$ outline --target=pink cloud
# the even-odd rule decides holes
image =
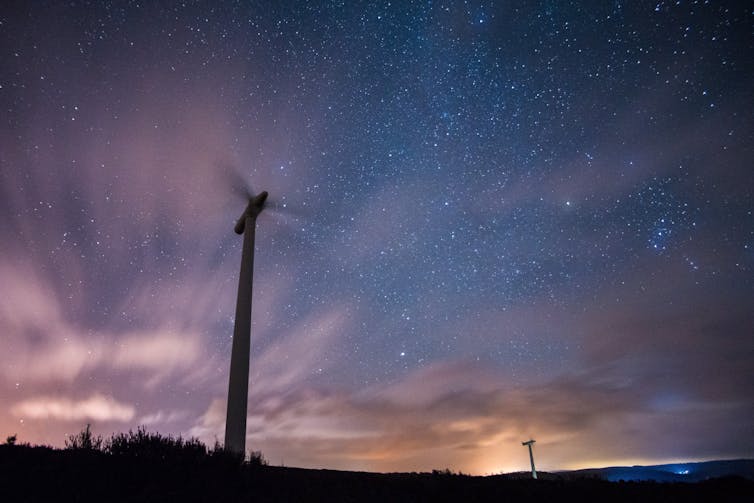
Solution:
[[[131,405],[119,402],[112,398],[99,394],[94,394],[88,398],[76,401],[64,398],[46,396],[33,398],[22,401],[12,406],[11,412],[18,417],[41,420],[79,421],[91,420],[96,421],[112,421],[125,422],[131,420],[135,414],[135,408]]]
[[[79,327],[67,320],[59,303],[46,282],[21,264],[15,269],[0,261],[0,272],[11,295],[0,297],[0,312],[2,316],[6,349],[12,357],[0,361],[0,373],[17,382],[62,380],[69,383],[83,374],[97,369],[114,367],[137,372],[146,372],[152,377],[161,378],[172,372],[194,366],[205,351],[198,331],[165,327],[149,328],[127,332],[116,332],[105,329],[94,331]]]
[[[270,340],[258,356],[254,357],[252,368],[252,381],[251,390],[252,394],[261,393],[265,395],[275,392],[283,392],[293,388],[293,384],[302,384],[307,376],[322,368],[326,368],[336,363],[325,356],[336,342],[347,333],[353,321],[347,304],[334,302],[335,307],[314,312],[302,320],[280,339]]]

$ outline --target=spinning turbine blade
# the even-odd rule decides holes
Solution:
[[[231,193],[245,201],[248,201],[254,197],[255,193],[251,185],[248,181],[246,176],[236,167],[230,164],[219,164],[219,170],[223,183]]]

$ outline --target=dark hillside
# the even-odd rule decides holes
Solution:
[[[445,472],[383,474],[273,467],[257,463],[242,463],[217,451],[199,452],[196,448],[155,450],[132,449],[127,453],[116,454],[96,449],[57,449],[19,445],[1,445],[0,450],[0,500],[7,502],[56,501],[100,502],[107,501],[263,501],[338,501],[407,501],[453,501],[556,501],[754,501],[754,482],[741,478],[724,478],[695,483],[609,482],[591,478],[567,478],[550,475],[536,481],[503,476],[479,477],[452,474]]]

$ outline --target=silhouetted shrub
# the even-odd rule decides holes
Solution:
[[[17,435],[15,434],[7,437],[6,441],[6,445],[15,445],[17,440]]]
[[[437,476],[451,476],[455,474],[448,468],[446,468],[442,470],[433,469],[432,471],[432,475]]]
[[[185,440],[181,437],[164,436],[158,433],[149,433],[144,426],[139,426],[136,431],[130,430],[126,433],[114,434],[106,444],[105,451],[113,455],[120,456],[138,457],[147,460],[157,460],[174,459],[195,460],[205,458],[208,453],[206,446],[196,438]]]
[[[102,451],[103,440],[101,436],[97,435],[98,436],[93,435],[90,429],[90,424],[87,424],[85,428],[76,435],[70,435],[65,441],[65,445],[66,449],[75,450]]]
[[[251,451],[248,461],[250,465],[255,466],[264,466],[269,465],[267,461],[264,457],[261,451]]]

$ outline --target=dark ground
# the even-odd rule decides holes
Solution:
[[[71,449],[66,450],[18,445],[0,445],[0,502],[64,501],[91,502],[122,501],[168,502],[219,501],[272,501],[383,502],[413,501],[442,502],[493,501],[498,502],[565,501],[636,502],[754,501],[754,481],[736,477],[718,478],[695,483],[609,482],[603,480],[543,474],[543,478],[537,481],[507,476],[478,477],[437,472],[385,474],[300,469],[241,463],[225,455],[197,453],[176,455],[169,453],[141,452],[114,454],[99,450]]]

